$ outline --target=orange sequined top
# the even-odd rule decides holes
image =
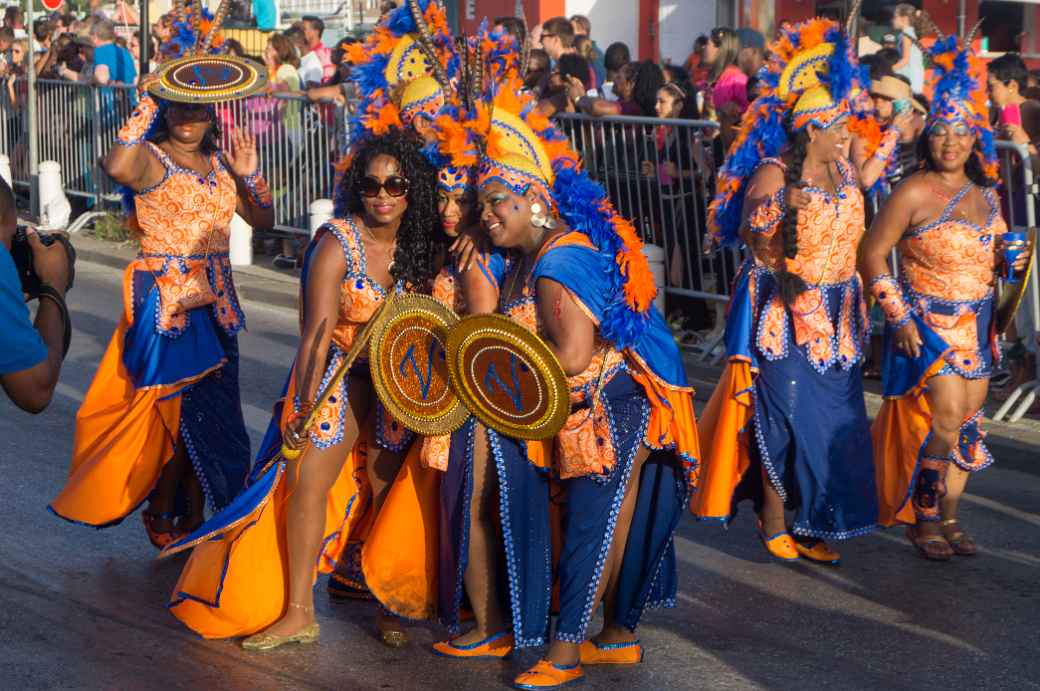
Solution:
[[[797,234],[797,255],[791,259],[784,258],[782,234],[778,232],[786,210],[782,200],[784,189],[780,190],[773,198],[757,207],[749,216],[748,224],[751,231],[768,239],[766,245],[756,250],[756,262],[773,270],[784,269],[801,277],[810,286],[829,285],[845,282],[855,275],[858,243],[865,231],[865,217],[863,197],[853,176],[851,166],[847,161],[838,160],[841,179],[834,194],[830,194],[817,187],[805,187],[811,198],[809,205],[798,211]],[[787,169],[779,159],[765,159],[762,164],[772,164]]]
[[[372,317],[387,296],[387,290],[367,274],[367,257],[359,229],[352,216],[346,219],[334,219],[321,227],[316,235],[316,239],[322,232],[330,232],[339,241],[346,260],[347,268],[342,282],[338,320],[332,335],[333,342],[342,349],[349,349],[357,334]]]
[[[953,212],[975,184],[969,183],[949,201],[939,219],[933,222],[908,231],[899,242],[900,265],[905,278],[915,292],[949,301],[978,301],[989,295],[994,285],[995,270],[999,260],[996,248],[998,238],[1009,230],[1000,213],[995,192],[991,188],[983,191],[989,206],[989,215],[984,225],[979,226],[964,219],[953,218]]]
[[[219,155],[211,156],[211,170],[206,177],[176,164],[159,146],[148,142],[148,147],[163,165],[165,171],[162,181],[135,194],[135,212],[141,232],[139,254],[128,270],[149,272],[154,276],[160,297],[159,313],[156,317],[158,331],[176,337],[187,328],[189,310],[213,304],[216,320],[230,334],[242,328],[244,321],[234,290],[228,253],[231,221],[235,212],[238,198],[235,181]]]
[[[766,239],[765,243],[756,247],[754,263],[762,271],[770,273],[784,269],[802,278],[808,288],[796,297],[788,308],[776,291],[757,315],[756,346],[767,360],[778,360],[788,356],[788,329],[793,326],[794,342],[804,349],[813,367],[822,372],[835,363],[846,369],[862,359],[861,343],[866,325],[865,305],[856,266],[858,244],[865,231],[864,201],[848,161],[840,158],[837,163],[841,178],[834,195],[814,186],[805,187],[811,198],[809,205],[797,212],[797,252],[794,258],[784,257],[781,223],[786,213],[783,188],[748,216],[749,231]],[[840,291],[836,320],[832,319],[828,303],[831,289]],[[755,272],[751,293],[756,304],[760,276]],[[787,168],[779,159],[765,159],[762,164]]]

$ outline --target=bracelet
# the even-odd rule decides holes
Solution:
[[[768,235],[775,231],[777,224],[783,219],[787,212],[786,199],[786,186],[761,204],[752,212],[747,221],[749,230],[753,233],[761,235]]]
[[[160,108],[156,101],[146,93],[139,101],[137,106],[117,134],[116,143],[127,147],[142,144],[160,112]]]
[[[886,161],[893,155],[899,142],[900,133],[897,129],[891,128],[885,132],[877,150],[873,157],[879,159]]]
[[[895,278],[888,274],[879,274],[870,283],[870,291],[877,301],[885,315],[887,322],[895,328],[903,326],[911,320],[912,311],[904,296],[902,289]]]
[[[63,324],[63,345],[62,360],[67,355],[71,342],[71,322],[67,305],[63,297],[55,288],[50,285],[45,283],[41,283],[38,295],[39,299],[47,298],[53,302],[58,308],[62,318]]]
[[[266,181],[260,172],[257,171],[249,175],[243,177],[242,181],[249,193],[250,202],[255,206],[262,209],[268,209],[273,207],[273,198]]]

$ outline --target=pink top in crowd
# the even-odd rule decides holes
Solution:
[[[747,97],[747,75],[735,65],[730,65],[725,69],[716,82],[712,92],[712,101],[716,111],[721,111],[728,103],[736,103],[739,108],[739,113],[743,113],[749,105]]]

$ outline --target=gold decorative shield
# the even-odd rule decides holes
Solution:
[[[158,79],[148,87],[152,95],[166,100],[185,103],[214,103],[244,98],[264,88],[268,81],[266,69],[251,61],[227,55],[194,55],[174,60],[162,65],[157,72]]]
[[[369,352],[371,378],[378,397],[386,408],[399,422],[412,431],[426,435],[447,434],[461,426],[470,415],[450,386],[445,344],[447,330],[459,321],[458,316],[434,298],[423,295],[399,295],[385,310],[374,330]]]
[[[517,323],[501,315],[475,315],[463,319],[449,331],[447,339],[448,367],[452,386],[466,407],[486,426],[514,438],[536,440],[552,437],[561,429],[569,413],[568,389],[563,369],[544,341]]]
[[[1029,259],[1025,273],[1020,280],[1014,283],[1002,283],[996,309],[996,332],[1001,335],[1009,328],[1024,297],[1030,281],[1036,246],[1037,234],[1037,228],[1029,228],[1027,235],[1027,252]]]

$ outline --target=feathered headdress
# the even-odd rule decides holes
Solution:
[[[355,82],[361,97],[350,123],[351,140],[356,141],[386,133],[390,128],[406,126],[416,115],[423,114],[433,120],[447,101],[450,88],[449,74],[458,70],[453,50],[452,39],[443,8],[433,0],[409,0],[402,6],[397,8],[361,43],[353,44],[347,48],[347,59],[352,63],[351,80]]]
[[[460,162],[477,164],[479,186],[493,180],[502,183],[520,195],[533,188],[550,208],[554,208],[570,229],[585,234],[613,268],[610,277],[613,293],[600,325],[603,336],[621,348],[634,344],[645,329],[656,293],[656,287],[642,249],[642,243],[631,223],[621,217],[607,199],[606,191],[582,170],[579,159],[566,138],[538,109],[534,98],[523,91],[519,70],[508,69],[501,77],[491,80],[482,98],[478,99],[466,124],[475,136],[478,145],[461,147]]]
[[[811,125],[820,128],[827,128],[849,113],[848,96],[860,76],[853,64],[844,29],[835,21],[816,18],[781,31],[770,47],[770,57],[760,74],[761,93],[744,114],[741,127],[719,176],[716,196],[709,208],[708,226],[716,242],[724,246],[738,243],[742,207],[747,181],[764,158],[777,157],[789,144],[789,133],[796,133]]]
[[[984,64],[971,50],[970,40],[960,46],[956,36],[940,36],[928,52],[932,68],[931,76],[934,81],[933,95],[928,120],[929,128],[941,123],[951,126],[964,123],[971,129],[977,138],[976,156],[986,177],[994,181],[999,180],[999,166],[992,129],[989,122],[989,112],[987,103],[986,72]]]
[[[173,17],[170,39],[160,46],[160,58],[163,62],[193,55],[217,54],[223,52],[224,38],[220,29],[230,9],[230,0],[222,0],[215,15],[203,7],[200,0],[193,0],[189,6],[185,0],[176,0],[171,13]]]

